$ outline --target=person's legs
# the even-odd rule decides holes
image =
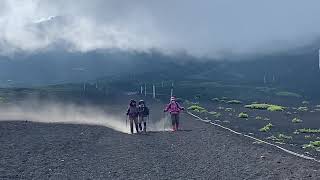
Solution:
[[[144,131],[146,134],[146,120],[144,123]]]
[[[180,129],[179,128],[179,114],[176,114],[176,130]]]
[[[141,132],[142,130],[142,124],[143,118],[144,117],[140,116],[138,118],[139,128]]]
[[[138,118],[136,117],[135,116],[134,121],[137,134],[138,132],[139,134],[138,123]]]
[[[172,126],[174,132],[176,129],[176,114],[171,114]]]
[[[130,125],[130,129],[132,135],[133,133],[133,118],[131,117],[129,117]]]
[[[146,119],[147,117],[142,116],[141,119],[141,123],[140,121],[141,125],[143,122],[143,127],[144,125],[143,130],[145,133],[146,131]],[[141,131],[142,129],[142,124],[141,126]]]

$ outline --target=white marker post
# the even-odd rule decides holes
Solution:
[[[264,84],[266,84],[267,83],[266,78],[266,73],[264,76]]]
[[[141,84],[140,91],[141,96],[143,93],[143,86]]]
[[[174,82],[172,82],[171,91],[171,96],[169,97],[173,97],[174,84]]]
[[[156,96],[156,89],[154,83],[153,85],[153,97],[155,100]]]
[[[273,82],[275,82],[275,75],[273,75]]]
[[[318,52],[319,60],[319,71],[320,69],[320,48],[319,50],[319,54]]]
[[[147,87],[145,83],[145,92],[144,90],[145,96],[147,96]]]

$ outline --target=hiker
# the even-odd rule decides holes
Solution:
[[[171,97],[169,105],[168,103],[164,111],[165,112],[169,112],[171,116],[172,123],[172,127],[173,131],[175,131],[179,130],[179,115],[182,110],[184,110],[184,107],[180,106],[180,105],[177,101],[176,103],[176,99],[175,97]]]
[[[130,100],[130,102],[126,115],[129,116],[130,126],[131,134],[133,134],[133,123],[135,124],[135,128],[137,133],[139,133],[138,126],[138,109],[136,105],[136,101],[134,100]]]
[[[142,122],[144,127],[143,129],[143,132],[146,133],[146,121],[149,116],[149,109],[146,105],[145,101],[144,100],[140,100],[138,104],[138,116],[139,128],[141,132],[142,130]]]

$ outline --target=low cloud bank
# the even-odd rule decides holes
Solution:
[[[103,0],[27,0],[23,1],[17,0],[1,0],[0,5],[0,55],[11,55],[22,51],[35,53],[41,50],[56,47],[62,48],[69,51],[84,52],[103,49],[118,49],[126,51],[139,51],[146,52],[155,49],[167,54],[186,53],[198,57],[214,57],[267,53],[308,45],[319,38],[320,26],[318,22],[320,1],[316,0],[303,1],[297,0],[270,0],[265,2],[250,0],[237,1],[227,0],[205,0],[201,1],[183,0],[169,1],[171,0],[156,1],[142,0],[138,1],[126,0],[121,1]]]

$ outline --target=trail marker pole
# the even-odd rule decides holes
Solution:
[[[145,83],[145,92],[144,90],[145,96],[147,96],[147,87]]]
[[[174,84],[174,82],[172,82],[171,87],[171,96],[169,97],[173,97]]]
[[[275,75],[273,75],[273,82],[275,82]]]
[[[154,84],[153,85],[153,97],[155,100],[156,96],[156,88]]]
[[[320,48],[319,50],[319,71],[320,69]]]

